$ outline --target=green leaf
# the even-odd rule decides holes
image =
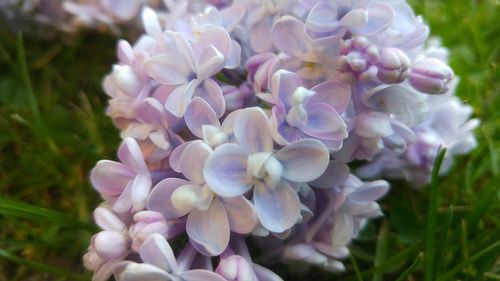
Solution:
[[[0,214],[13,217],[19,217],[31,220],[37,223],[41,223],[40,220],[50,221],[57,224],[61,226],[80,229],[92,232],[96,232],[96,228],[94,225],[84,222],[78,220],[72,217],[56,211],[48,209],[9,199],[5,199],[0,197]]]
[[[434,263],[435,251],[435,235],[437,220],[437,213],[438,191],[438,183],[439,171],[445,155],[447,149],[440,149],[436,158],[432,172],[431,183],[429,195],[429,203],[427,217],[427,226],[425,250],[425,265],[424,269],[425,277],[425,281],[431,281],[435,279]]]

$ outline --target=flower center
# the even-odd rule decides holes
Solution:
[[[247,171],[253,178],[264,181],[267,187],[273,188],[279,183],[283,171],[283,167],[281,163],[271,153],[265,152],[261,152],[250,155],[248,158],[247,167]]]

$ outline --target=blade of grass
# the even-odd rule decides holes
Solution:
[[[385,262],[387,255],[387,243],[388,245],[387,236],[387,228],[384,222],[383,224],[382,222],[377,241],[375,259],[374,263],[375,271],[372,280],[375,281],[381,281],[383,280],[383,276],[384,270],[379,267]]]
[[[438,281],[441,281],[448,280],[463,269],[465,267],[472,262],[495,250],[497,250],[497,251],[496,255],[500,253],[500,241],[498,241],[480,251],[474,255],[469,259],[461,263],[443,275],[438,278]]]
[[[11,262],[21,265],[23,265],[36,270],[46,272],[53,275],[58,276],[62,276],[71,277],[71,280],[82,280],[86,281],[88,279],[83,276],[79,274],[56,267],[51,266],[41,263],[28,260],[22,258],[12,254],[4,249],[0,249],[0,257],[10,261]]]
[[[354,256],[352,255],[350,255],[350,259],[356,276],[358,281],[363,281],[363,278],[361,272]]]
[[[45,220],[53,222],[66,227],[76,228],[92,232],[96,232],[96,227],[91,224],[77,220],[74,218],[65,214],[52,210],[9,199],[0,198],[0,214],[16,217],[19,217],[32,220],[39,223],[39,220]]]
[[[17,44],[18,60],[20,68],[20,74],[25,85],[27,94],[28,95],[29,105],[36,123],[41,126],[41,117],[37,102],[30,79],[29,74],[24,46],[23,38],[22,34],[18,34]]]
[[[435,253],[436,259],[434,266],[434,275],[435,277],[442,263],[443,259],[445,246],[447,242],[449,230],[452,226],[453,214],[455,209],[452,204],[451,206],[450,204],[446,219],[445,226],[446,226],[439,243],[437,246],[437,249]]]
[[[429,204],[427,216],[428,222],[427,221],[425,252],[424,281],[430,281],[434,280],[435,275],[434,275],[435,235],[437,220],[438,187],[438,183],[439,171],[445,155],[447,149],[440,149],[437,155],[432,172],[431,183],[429,197]]]
[[[423,253],[421,251],[417,256],[416,258],[408,268],[395,280],[398,281],[402,281],[406,280],[406,279],[410,273],[412,273],[420,263],[421,262],[423,257]]]

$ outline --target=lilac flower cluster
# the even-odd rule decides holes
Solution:
[[[148,0],[2,0],[0,3],[0,17],[5,17],[7,21],[13,28],[18,29],[22,28],[20,20],[42,24],[55,27],[64,32],[75,32],[83,28],[89,28],[103,30],[109,30],[115,33],[120,33],[120,29],[117,25],[124,24],[132,25],[139,14],[141,9],[145,5],[152,6],[158,11],[165,10],[166,7],[173,7],[175,1]]]
[[[145,33],[132,45],[123,40],[118,43],[118,62],[102,83],[110,99],[107,113],[120,130],[123,141],[118,151],[118,161],[101,160],[91,172],[91,183],[106,201],[94,212],[96,222],[103,230],[94,236],[84,258],[86,267],[94,272],[94,281],[107,280],[112,274],[120,281],[160,280],[282,280],[278,275],[252,261],[246,243],[249,238],[264,250],[264,261],[298,261],[334,271],[344,270],[341,259],[349,255],[348,246],[368,220],[382,215],[378,200],[388,192],[390,186],[382,177],[403,178],[416,185],[427,184],[438,147],[448,147],[443,172],[450,167],[454,155],[466,153],[476,145],[473,130],[479,122],[469,118],[472,110],[453,95],[457,81],[447,63],[447,53],[436,41],[428,40],[429,29],[404,1],[282,0],[170,1],[169,11],[161,17],[151,8],[141,10]],[[353,160],[361,163],[355,171],[348,166]],[[214,269],[213,257],[219,257]]]

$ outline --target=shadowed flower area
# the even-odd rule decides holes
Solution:
[[[89,0],[31,1],[7,0],[0,5],[0,280],[178,281],[381,280],[500,280],[500,195],[499,191],[500,103],[498,19],[499,1],[355,0]]]

